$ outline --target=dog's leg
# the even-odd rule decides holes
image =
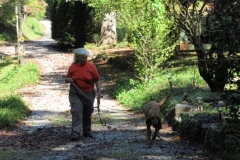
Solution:
[[[160,138],[160,131],[158,129],[156,137]]]
[[[156,128],[155,127],[155,131],[152,137],[153,142],[155,140],[158,133],[158,129]]]
[[[161,119],[159,119],[158,128],[156,128],[157,130],[157,134],[156,135],[159,139],[160,137],[160,129],[162,129],[162,126]]]
[[[152,142],[150,138],[151,136],[151,131],[150,126],[151,125],[147,124],[147,144],[152,144]]]

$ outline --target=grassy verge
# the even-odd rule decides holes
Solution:
[[[37,20],[35,18],[29,17],[28,16],[26,23],[24,20],[22,23],[22,28],[23,34],[26,40],[35,40],[41,38],[44,34],[44,28],[42,24]]]
[[[12,126],[15,126],[18,121],[24,119],[26,116],[28,112],[28,107],[26,103],[25,103],[17,91],[19,89],[28,85],[32,85],[36,83],[38,83],[39,75],[39,70],[38,66],[31,62],[26,63],[28,64],[22,65],[18,65],[17,63],[17,59],[14,57],[7,57],[4,61],[0,63],[0,91],[1,89],[0,96],[0,128]]]
[[[16,57],[7,57],[4,61],[0,61],[0,102],[0,128],[12,126],[15,126],[18,121],[23,119],[27,117],[28,111],[28,107],[21,97],[17,91],[19,89],[28,85],[32,85],[38,83],[39,77],[39,69],[37,65],[32,62],[28,62],[27,64],[23,65],[18,65]],[[44,30],[43,26],[39,21],[32,17],[28,17],[27,21],[22,21],[22,30],[25,40],[36,40],[44,35]],[[13,25],[13,27],[5,32],[0,33],[0,42],[2,43],[17,42],[16,30]]]

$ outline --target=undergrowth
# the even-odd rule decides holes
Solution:
[[[124,106],[137,112],[140,111],[144,104],[151,100],[160,101],[164,94],[168,93],[169,99],[165,105],[166,110],[171,110],[173,106],[178,103],[181,103],[183,99],[183,90],[187,89],[189,93],[188,100],[192,103],[196,103],[196,98],[200,96],[204,98],[209,97],[209,90],[206,83],[199,74],[195,65],[194,61],[196,61],[196,57],[192,57],[191,61],[187,60],[187,61],[183,58],[179,58],[171,59],[162,66],[161,67],[158,74],[151,80],[147,83],[141,81],[135,78],[129,80],[123,79],[118,79],[114,88],[116,97],[119,102]],[[197,84],[195,87],[192,85],[194,77]],[[171,83],[172,89],[171,88],[168,78],[171,77],[172,81]]]
[[[28,108],[27,104],[23,101],[20,95],[14,94],[13,95],[9,95],[5,97],[1,97],[0,100],[0,128],[8,127],[12,127],[16,125],[17,122],[19,122],[19,120],[22,120],[26,118],[29,111]]]
[[[0,34],[0,41],[1,43],[12,42],[10,43],[16,42],[17,36],[16,34],[12,34],[12,33],[16,33],[16,30],[14,26],[10,27],[8,27],[0,26],[1,31]]]
[[[222,127],[216,136],[215,139],[216,140],[214,144],[215,148],[221,151],[221,158],[224,159],[236,160],[240,159],[240,138],[240,121],[238,120],[237,122],[231,123],[227,123],[227,124],[222,126]]]
[[[23,101],[22,97],[19,95],[18,90],[19,89],[28,85],[34,85],[32,84],[38,83],[40,72],[38,66],[32,62],[28,62],[27,64],[23,65],[19,65],[17,62],[17,58],[15,57],[8,57],[1,63],[0,64],[0,91],[1,89],[0,96],[0,128],[12,126],[15,126],[18,121],[26,118],[26,117],[28,113],[28,108],[27,104]]]
[[[189,55],[170,59],[161,66],[158,74],[149,82],[142,82],[134,75],[134,70],[131,77],[118,73],[118,77],[114,79],[115,83],[113,86],[113,94],[120,104],[129,109],[137,113],[142,113],[142,108],[149,100],[159,101],[163,98],[164,94],[168,93],[168,98],[165,104],[161,108],[162,118],[163,122],[167,123],[174,128],[176,124],[175,117],[175,105],[184,102],[184,96],[183,94],[184,90],[188,90],[188,95],[185,100],[195,108],[192,109],[197,109],[197,97],[202,97],[203,99],[202,106],[204,111],[200,112],[192,112],[191,117],[187,114],[185,119],[176,127],[178,133],[191,139],[196,143],[202,144],[204,140],[206,131],[202,127],[203,124],[208,124],[212,123],[219,124],[219,114],[216,107],[216,104],[220,97],[217,93],[211,92],[208,86],[199,74],[198,69],[196,66],[197,61],[196,56]],[[219,130],[218,134],[209,139],[208,143],[211,143],[211,147],[222,154],[216,156],[225,159],[232,159],[234,160],[239,159],[240,142],[239,138],[240,132],[240,128],[227,125]],[[224,118],[229,117],[229,112],[226,107],[223,111]],[[121,61],[112,64],[113,66],[117,64],[116,69],[120,65]],[[170,86],[169,77],[171,77],[171,84]],[[127,67],[125,71],[128,71]]]

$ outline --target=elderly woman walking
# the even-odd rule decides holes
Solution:
[[[74,53],[74,62],[70,66],[66,75],[65,80],[66,83],[71,83],[69,93],[69,100],[71,108],[72,120],[72,126],[71,141],[75,141],[79,140],[82,132],[84,137],[94,138],[91,132],[91,116],[93,111],[93,107],[95,96],[94,84],[96,85],[97,93],[97,102],[99,106],[101,94],[101,83],[99,74],[94,64],[87,61],[87,57],[89,56],[89,52],[83,48],[77,48]]]

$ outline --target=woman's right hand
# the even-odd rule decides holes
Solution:
[[[65,78],[65,82],[68,83],[69,83],[73,82],[72,78]]]

